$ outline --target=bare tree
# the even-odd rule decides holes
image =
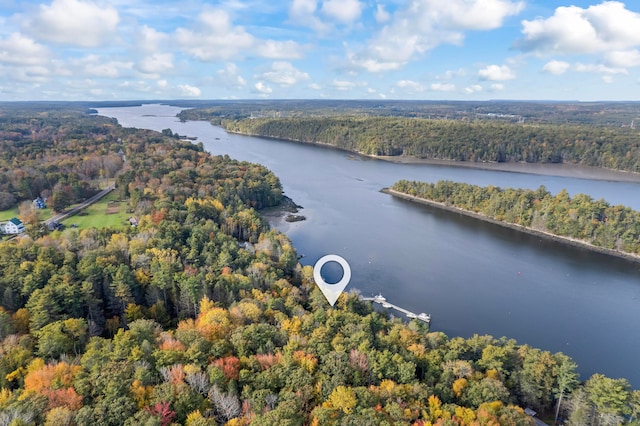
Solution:
[[[207,375],[203,372],[199,371],[194,373],[187,373],[185,380],[191,388],[205,396],[209,394],[210,386],[209,381]]]
[[[158,369],[159,374],[160,373],[163,378],[164,381],[166,382],[170,382],[171,378],[169,368],[165,367],[167,366],[163,366],[159,368]]]
[[[237,396],[232,394],[226,394],[221,392],[218,387],[214,385],[209,392],[209,397],[216,409],[216,412],[223,421],[225,423],[241,414],[241,407],[240,402]]]
[[[14,424],[30,424],[33,420],[35,416],[33,412],[28,412],[18,408],[14,408],[4,411],[0,415],[0,426],[8,426]]]
[[[273,410],[275,407],[278,397],[278,395],[276,394],[270,394],[265,396],[265,400],[267,407],[268,405],[269,410]]]

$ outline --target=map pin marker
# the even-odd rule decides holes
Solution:
[[[337,255],[329,254],[331,255],[326,255],[319,259],[314,266],[314,280],[331,306],[333,307],[338,298],[350,281],[351,275],[351,270],[349,265],[345,259]],[[321,269],[327,262],[335,262],[339,264],[344,272],[341,280],[334,284],[328,283],[321,277]]]

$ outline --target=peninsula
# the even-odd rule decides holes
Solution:
[[[503,189],[492,186],[485,187],[448,181],[440,181],[436,183],[413,182],[403,180],[396,183],[390,188],[384,188],[382,192],[407,200],[451,211],[530,234],[640,263],[640,213],[622,205],[611,206],[604,199],[594,200],[586,194],[578,194],[572,197],[564,190],[555,195],[550,194],[543,185],[534,191],[510,188]]]

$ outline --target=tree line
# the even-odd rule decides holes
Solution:
[[[248,118],[240,119],[214,118],[211,123],[224,127],[227,131],[303,142],[328,144],[343,149],[368,155],[397,156],[409,156],[426,159],[440,159],[475,162],[567,163],[621,170],[640,172],[640,137],[637,129],[573,124],[522,124],[505,122],[476,120],[471,121],[415,118],[356,116],[331,117]]]
[[[622,205],[611,205],[603,199],[595,200],[584,194],[577,194],[572,197],[564,189],[554,196],[543,185],[535,190],[526,189],[502,188],[491,186],[486,187],[449,181],[441,181],[430,183],[401,180],[393,185],[392,189],[403,193],[481,214],[490,218],[565,237],[577,239],[596,246],[631,254],[640,254],[640,212]]]
[[[313,268],[298,264],[296,251],[286,236],[268,227],[255,208],[277,205],[282,194],[279,179],[262,166],[207,154],[201,147],[155,132],[108,126],[107,133],[121,143],[128,159],[115,188],[139,219],[137,227],[57,231],[35,238],[25,237],[0,244],[0,424],[201,425],[405,424],[467,426],[532,424],[522,407],[530,407],[553,419],[557,410],[574,425],[636,424],[640,406],[640,392],[631,389],[627,380],[595,375],[580,384],[575,363],[563,353],[553,353],[492,336],[449,337],[415,321],[407,323],[375,310],[354,293],[342,295],[333,309],[313,282]]]
[[[415,100],[339,100],[324,99],[320,100],[272,100],[202,101],[172,101],[172,105],[187,107],[178,114],[181,120],[241,119],[248,118],[323,117],[357,116],[362,117],[394,117],[474,121],[487,121],[507,123],[525,122],[535,124],[567,124],[612,127],[634,127],[639,118],[639,106],[637,102],[577,102],[493,101],[437,101]]]

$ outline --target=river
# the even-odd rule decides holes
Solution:
[[[630,262],[545,240],[459,215],[397,199],[378,192],[401,178],[434,182],[442,179],[505,187],[536,188],[544,184],[553,194],[565,188],[570,194],[583,193],[640,210],[640,183],[621,182],[455,167],[444,165],[398,164],[367,158],[328,148],[231,134],[206,122],[180,122],[175,116],[181,108],[151,104],[140,107],[99,108],[99,114],[116,118],[123,126],[161,130],[169,127],[178,134],[196,137],[210,153],[264,164],[280,178],[286,195],[302,206],[306,221],[293,223],[278,221],[274,225],[289,236],[305,264],[312,264],[324,254],[338,254],[348,260],[352,271],[352,278],[347,290],[357,288],[364,295],[382,293],[393,303],[415,312],[432,314],[432,330],[442,331],[451,336],[469,337],[476,333],[508,337],[541,349],[565,353],[578,362],[582,380],[597,372],[613,378],[626,377],[635,389],[640,389],[640,369],[636,365],[640,344],[640,264]]]

